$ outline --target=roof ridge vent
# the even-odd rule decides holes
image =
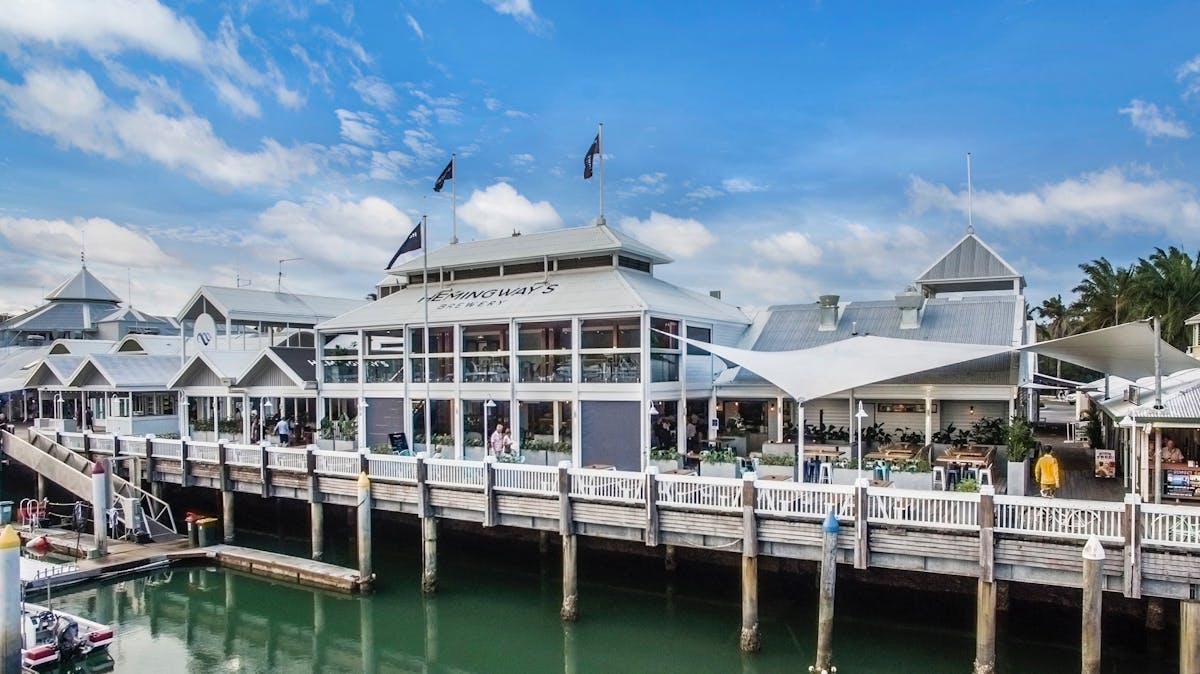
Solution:
[[[828,294],[819,296],[818,303],[820,307],[819,327],[819,331],[832,331],[836,329],[839,316],[839,305],[840,295]]]
[[[920,328],[920,317],[925,298],[923,294],[917,291],[913,286],[909,286],[904,292],[898,293],[895,297],[896,306],[900,309],[900,329],[904,330]]]

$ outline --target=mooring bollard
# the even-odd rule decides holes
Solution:
[[[1083,559],[1082,638],[1082,674],[1100,674],[1101,655],[1102,579],[1102,565],[1105,558],[1105,552],[1098,539],[1094,534],[1088,540],[1083,549],[1082,555]]]
[[[23,640],[21,608],[22,594],[20,572],[20,537],[11,525],[5,525],[0,535],[0,672],[22,672],[22,652]]]
[[[832,631],[833,627],[837,556],[836,544],[840,526],[832,509],[827,515],[823,524],[822,558],[820,574],[817,650],[816,661],[807,671],[822,674],[830,674],[837,671],[832,665]]]
[[[107,554],[107,511],[109,502],[107,484],[107,474],[102,460],[98,460],[93,463],[91,471],[92,481],[92,492],[94,548],[90,556],[101,557]]]

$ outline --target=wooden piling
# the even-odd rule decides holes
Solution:
[[[1200,674],[1200,602],[1196,601],[1182,600],[1180,604],[1180,634],[1179,673],[1184,674]]]
[[[360,626],[360,648],[363,674],[375,674],[378,670],[373,606],[373,602],[366,598],[359,598]]]
[[[47,495],[46,478],[42,473],[38,472],[37,477],[36,496],[39,501],[46,499]]]
[[[1082,674],[1099,674],[1101,661],[1102,574],[1102,568],[1105,552],[1097,537],[1093,535],[1088,540],[1083,550],[1082,642]]]
[[[757,530],[755,514],[756,494],[755,487],[756,473],[750,472],[743,475],[742,492],[743,511],[742,568],[742,623],[740,637],[740,648],[742,652],[757,652],[760,646],[760,637],[758,613],[758,571],[757,548]]]
[[[427,483],[428,467],[425,461],[429,456],[425,451],[418,454],[416,467],[418,487],[417,499],[418,498],[417,510],[421,525],[422,553],[423,562],[422,566],[421,589],[423,594],[430,595],[436,592],[437,582],[437,522],[429,502],[429,488]]]
[[[832,509],[827,515],[823,524],[822,557],[820,573],[817,646],[816,662],[809,671],[824,674],[830,671],[832,666],[832,635],[834,612],[834,603],[836,579],[837,553],[836,543],[840,526]]]
[[[312,559],[319,560],[323,559],[324,518],[323,503],[319,502],[311,502],[310,507],[311,533],[311,541]]]
[[[234,533],[235,529],[234,518],[234,492],[230,491],[222,491],[223,525],[224,542],[228,544],[234,541]]]
[[[665,545],[664,567],[666,572],[672,575],[677,569],[676,547],[672,545]]]
[[[577,540],[573,528],[570,495],[570,461],[561,461],[558,466],[560,515],[559,520],[559,528],[562,541],[562,603],[560,614],[563,621],[574,622],[578,616],[577,553]]]
[[[92,485],[92,495],[94,550],[90,556],[101,557],[107,554],[107,510],[109,502],[107,476],[103,461],[95,461],[91,469]]]
[[[994,577],[994,488],[988,484],[980,488],[979,522],[980,528],[980,573],[977,584],[976,641],[976,655],[973,668],[974,674],[993,674],[995,669],[996,621],[997,586]]]
[[[20,565],[21,541],[15,529],[10,525],[5,525],[0,535],[0,672],[22,672],[23,631],[21,610],[22,592]]]
[[[373,575],[372,566],[372,531],[370,481],[366,473],[361,472],[357,482],[357,530],[359,575],[363,583],[370,584]]]

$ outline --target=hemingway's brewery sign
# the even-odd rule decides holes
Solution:
[[[528,285],[503,288],[482,288],[463,290],[444,289],[429,297],[428,300],[434,310],[476,308],[500,306],[514,299],[531,296],[552,294],[558,287],[558,283],[542,281]],[[420,298],[418,302],[422,301],[426,298]]]

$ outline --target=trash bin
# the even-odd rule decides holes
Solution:
[[[208,517],[196,520],[196,527],[198,531],[198,547],[207,547],[214,544],[217,529],[216,525],[219,521],[215,518]]]
[[[12,522],[13,508],[13,501],[0,501],[0,525],[4,524],[8,524]]]
[[[188,512],[185,518],[185,521],[187,525],[187,533],[190,547],[194,548],[199,546],[198,533],[198,527],[195,525],[198,518],[194,513]]]

